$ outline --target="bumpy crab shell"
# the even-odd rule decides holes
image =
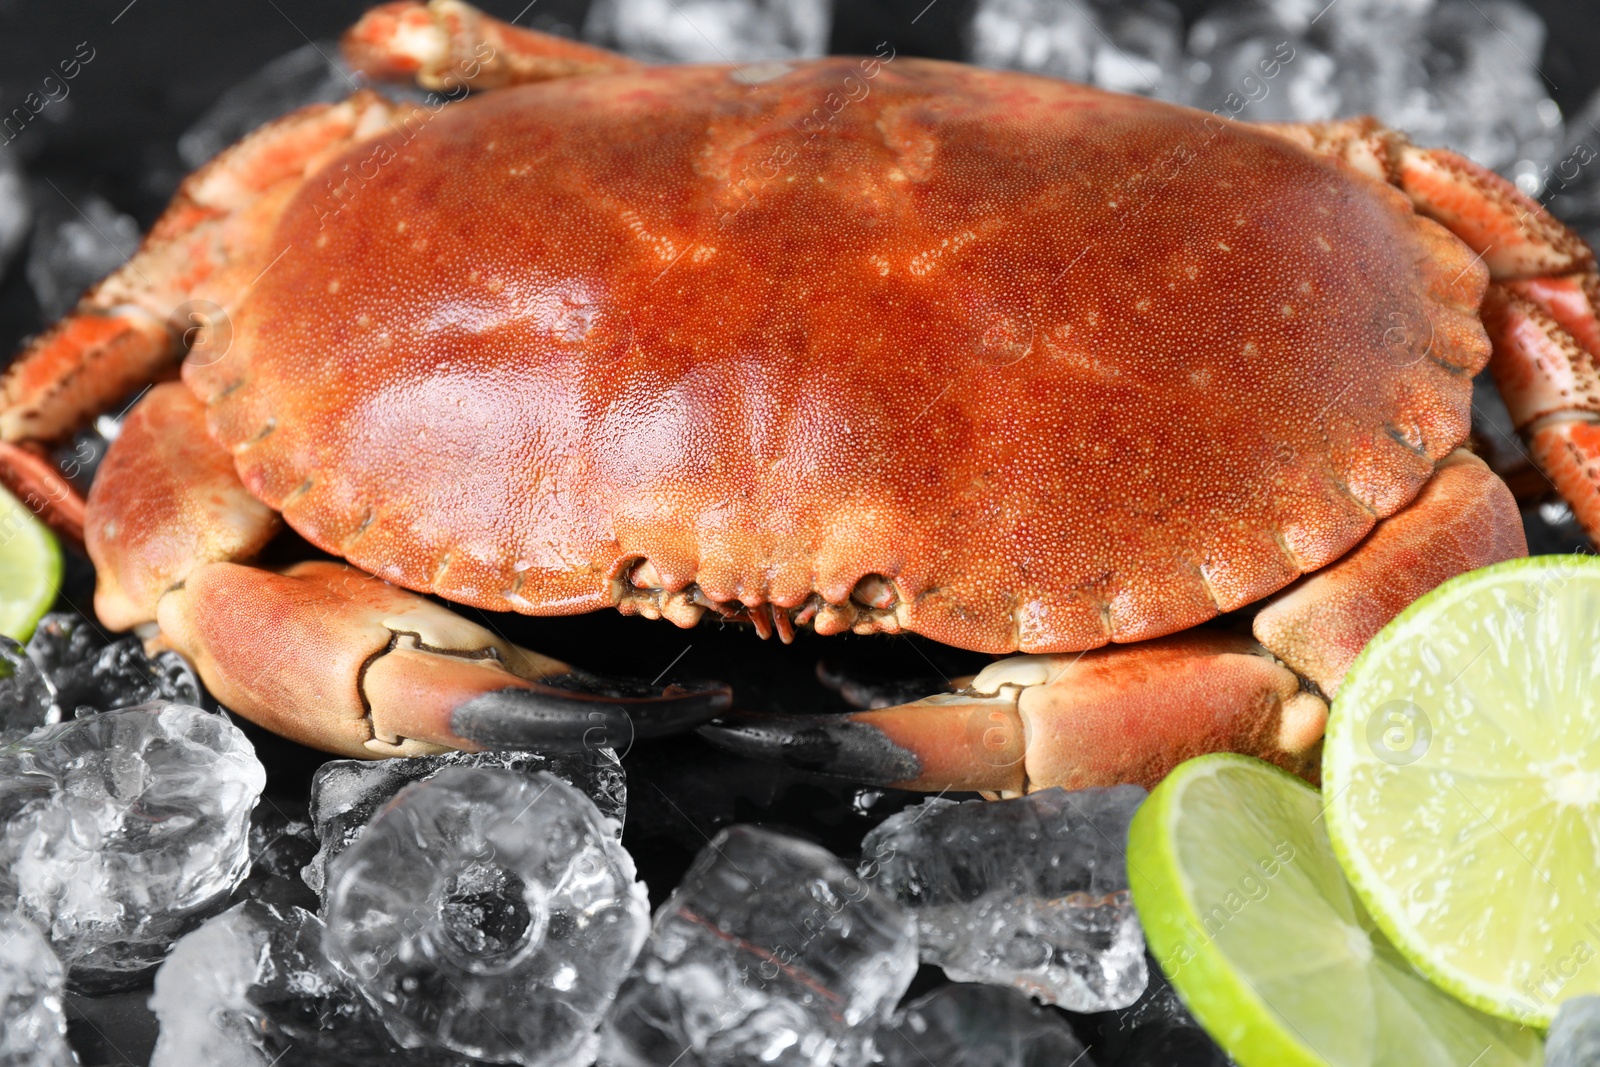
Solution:
[[[991,652],[1077,650],[1177,631],[1258,599],[1338,557],[1413,495],[1468,432],[1471,377],[1490,353],[1477,313],[1487,275],[1466,247],[1395,192],[1264,131],[1207,128],[1195,112],[1055,81],[903,58],[888,63],[830,59],[788,69],[668,68],[507,88],[443,110],[402,146],[394,135],[361,142],[327,163],[287,203],[267,246],[288,251],[231,310],[234,348],[221,360],[185,370],[248,488],[311,542],[397,584],[488,609],[560,614],[610,606],[693,617],[695,606],[772,606],[825,630],[910,630],[949,644]],[[816,106],[859,85],[867,95],[819,118]]]

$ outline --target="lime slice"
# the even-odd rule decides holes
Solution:
[[[1325,835],[1321,795],[1294,777],[1251,757],[1219,753],[1192,759],[1176,768],[1137,811],[1130,830],[1128,857],[1132,894],[1150,950],[1195,1018],[1240,1066],[1333,1065],[1340,1067],[1498,1067],[1541,1063],[1540,1041],[1534,1032],[1474,1010],[1431,985],[1397,952],[1370,919],[1344,878]]]
[[[1356,660],[1334,704],[1324,750],[1324,786],[1330,801],[1328,832],[1345,871],[1383,931],[1431,980],[1485,1011],[1546,1028],[1561,1000],[1600,992],[1600,560],[1573,555],[1512,560],[1455,578],[1413,604],[1374,638]]]
[[[0,633],[24,644],[32,634],[38,622],[54,603],[61,584],[62,560],[60,548],[52,532],[10,493],[0,488]]]

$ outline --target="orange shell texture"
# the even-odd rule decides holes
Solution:
[[[555,614],[628,603],[632,567],[648,559],[663,587],[720,607],[767,604],[815,619],[819,629],[906,629],[971,650],[1069,651],[1174,632],[1254,601],[1340,556],[1411,497],[1468,431],[1470,379],[1489,353],[1477,312],[1487,277],[1465,247],[1388,187],[1245,125],[1222,126],[1202,113],[1043,78],[902,58],[888,62],[836,59],[763,68],[671,67],[503,89],[444,109],[359,146],[308,180],[283,214],[273,246],[287,248],[234,311],[235,349],[217,364],[185,368],[249,489],[312,542],[398,584],[489,609]],[[877,607],[851,605],[859,580],[869,581]]]

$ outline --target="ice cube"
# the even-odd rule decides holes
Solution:
[[[308,43],[263,65],[246,79],[224,92],[178,139],[178,153],[188,167],[197,168],[259,126],[294,109],[314,103],[339,101],[353,93],[358,84],[343,61],[337,41],[325,40]]]
[[[1182,17],[1177,8],[1163,0],[1131,0],[1122,4],[1111,0],[1075,0],[1069,4],[1048,0],[980,0],[969,28],[969,48],[975,64],[1021,70],[1092,83],[1111,90],[1170,98],[1177,92],[1182,48]]]
[[[313,778],[309,813],[320,847],[301,873],[306,884],[326,901],[326,874],[330,862],[358,837],[372,817],[408,783],[429,780],[445,769],[455,767],[496,767],[531,775],[543,770],[573,785],[593,800],[604,817],[614,821],[619,839],[626,811],[626,778],[616,754],[608,748],[568,754],[547,754],[509,750],[478,753],[453,752],[435,756],[381,760],[336,760],[323,763]]]
[[[292,1067],[337,1063],[344,1067],[417,1067],[458,1063],[458,1058],[429,1050],[404,1050],[398,1047],[347,978],[327,959],[323,947],[324,925],[315,915],[300,908],[248,900],[211,919],[178,941],[157,973],[151,1004],[161,1027],[150,1067]]]
[[[127,262],[142,240],[138,223],[98,195],[81,195],[72,201],[56,189],[39,196],[36,225],[25,271],[45,321],[55,320],[73,307],[85,290]]]
[[[825,849],[778,833],[743,825],[726,828],[700,853],[684,879],[655,915],[649,940],[605,1024],[601,1060],[610,1067],[717,1067],[758,1063],[781,1067],[854,1067],[865,1062],[872,1025],[888,1016],[916,971],[916,927],[913,918],[893,900],[873,890]]]
[[[1338,85],[1339,65],[1325,50],[1296,31],[1271,9],[1247,5],[1221,7],[1202,16],[1190,30],[1188,45],[1192,59],[1187,68],[1188,86],[1179,98],[1193,106],[1246,121],[1318,121],[1333,118],[1343,110],[1343,101]]]
[[[27,645],[28,654],[46,675],[51,676],[81,661],[92,658],[107,642],[92,621],[75,612],[48,613],[40,622]]]
[[[304,804],[293,805],[280,798],[264,797],[252,815],[249,837],[250,873],[234,892],[232,900],[236,902],[251,899],[283,907],[291,905],[315,910],[321,905],[317,894],[309,890],[300,873],[317,852],[318,842]]]
[[[1019,992],[995,986],[959,984],[946,986],[907,1005],[888,1025],[880,1026],[875,1041],[884,1067],[1013,1067],[1095,1067],[1082,1044],[1061,1015],[1039,1008]]]
[[[14,907],[44,930],[66,965],[73,988],[92,993],[127,987],[155,966],[171,942],[221,904],[244,876],[248,863],[249,816],[264,785],[265,773],[243,733],[224,717],[183,705],[154,704],[43,727],[21,741],[0,747],[0,908]]]
[[[1054,0],[980,0],[971,22],[969,46],[972,62],[984,66],[1022,70],[1083,82],[1090,81],[1101,31],[1088,7],[1080,3],[1059,3]]]
[[[14,152],[0,145],[0,276],[4,275],[7,266],[23,243],[32,220],[32,213],[28,194],[20,164]]]
[[[584,36],[645,60],[667,62],[740,63],[757,60],[823,55],[827,48],[832,8],[827,0],[595,0],[584,26]]]
[[[29,658],[22,646],[8,637],[0,636],[0,739],[15,740],[52,720],[54,692],[37,665]]]
[[[1100,1041],[1094,1048],[1101,1067],[1231,1067],[1231,1061],[1192,1017],[1157,968],[1151,966],[1149,983],[1143,995],[1132,1006],[1100,1017]]]
[[[1600,996],[1585,996],[1571,999],[1560,1005],[1548,1033],[1545,1054],[1545,1067],[1600,1067]]]
[[[428,1044],[482,1058],[538,1065],[588,1063],[594,1052],[596,1026],[648,932],[648,901],[631,859],[617,841],[617,827],[582,792],[550,773],[523,774],[496,768],[447,767],[429,780],[405,786],[329,868],[327,946],[331,958],[355,979],[397,1040],[408,1048]]]
[[[1541,17],[1515,0],[1443,0],[1428,18],[1422,65],[1409,53],[1404,60],[1408,70],[1421,72],[1434,104],[1431,115],[1397,115],[1395,121],[1420,143],[1447,146],[1483,165],[1515,176],[1519,161],[1528,161],[1530,172],[1538,170],[1535,162],[1549,158],[1560,147],[1560,111],[1548,94],[1546,82],[1538,69],[1546,33]],[[1385,101],[1372,100],[1371,109],[1387,120]]]
[[[1514,0],[1344,0],[1269,0],[1258,3],[1232,3],[1213,8],[1196,22],[1189,35],[1192,89],[1187,102],[1208,110],[1230,98],[1249,101],[1235,117],[1252,120],[1317,120],[1370,113],[1422,144],[1447,146],[1519,180],[1528,192],[1542,164],[1559,145],[1560,110],[1550,98],[1538,68],[1545,28],[1536,13]],[[1260,63],[1275,53],[1292,54],[1273,78],[1262,78]]]
[[[1164,99],[1176,99],[1181,90],[1183,19],[1177,8],[1163,0],[1140,0],[1136,2],[1096,1],[1097,14],[1103,33],[1096,47],[1091,74],[1093,83],[1108,90],[1149,95]]]
[[[202,690],[192,668],[178,653],[166,650],[150,658],[137,637],[125,637],[108,644],[92,621],[72,613],[48,614],[29,642],[28,654],[43,670],[55,688],[55,702],[62,718],[71,717],[77,709],[112,710],[158,701],[192,705],[200,705]]]
[[[277,1053],[252,1009],[248,992],[262,978],[262,971],[275,969],[279,962],[267,948],[273,924],[257,920],[265,906],[245,903],[214,917],[177,941],[157,971],[150,1005],[159,1022],[159,1032],[150,1067],[189,1067],[192,1063],[219,1067],[267,1067]]]
[[[67,1043],[62,1000],[64,974],[62,964],[39,931],[16,915],[0,916],[0,1063],[8,1067],[70,1067],[78,1062]]]
[[[1077,1011],[1102,1011],[1132,1005],[1148,982],[1143,936],[1129,897],[1125,853],[1128,823],[1146,791],[1134,785],[1069,792],[1056,788],[1009,800],[956,802],[936,797],[893,815],[863,839],[862,877],[913,910],[918,920],[922,961],[939,964],[953,979],[1013,985],[1044,1001]]]

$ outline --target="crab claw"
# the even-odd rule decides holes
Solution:
[[[160,601],[157,614],[163,639],[192,660],[205,683],[224,705],[271,730],[317,747],[359,757],[425,754],[449,749],[518,748],[552,751],[626,747],[635,738],[683,730],[728,708],[730,696],[723,686],[661,687],[599,680],[518,646],[432,602],[342,564],[308,561],[279,573],[224,561],[199,565]]]
[[[959,789],[1011,795],[1054,786],[1077,788],[1132,782],[1152,786],[1180,761],[1214,750],[1255,754],[1302,776],[1312,776],[1328,708],[1321,699],[1302,690],[1296,676],[1250,639],[1217,631],[1191,631],[1161,639],[1073,655],[1024,655],[1001,660],[982,670],[964,692],[932,696],[907,705],[840,716],[804,717],[739,715],[700,729],[711,741],[736,752],[866,782],[916,790]]]

